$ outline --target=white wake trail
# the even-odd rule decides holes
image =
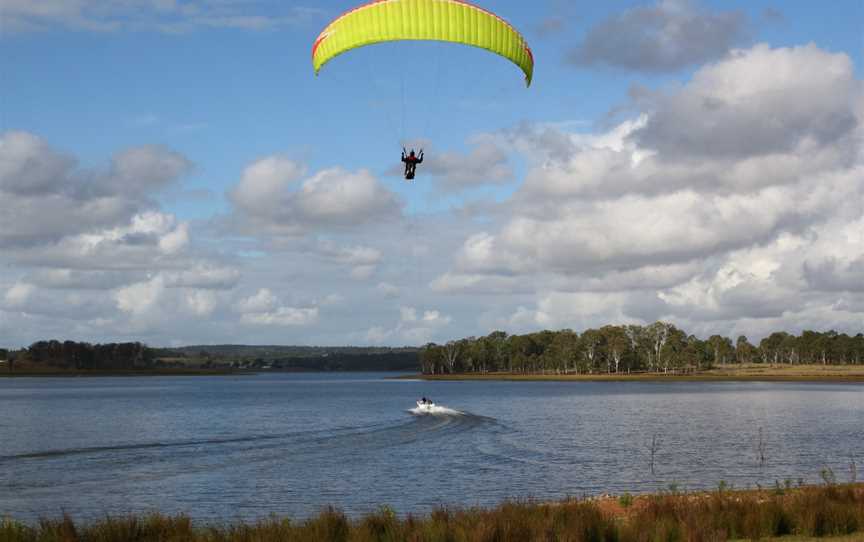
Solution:
[[[429,415],[452,416],[460,416],[464,415],[464,412],[438,405],[426,405],[424,406],[418,406],[409,410],[409,412],[415,415]]]

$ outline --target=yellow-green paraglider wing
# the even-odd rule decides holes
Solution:
[[[348,11],[330,23],[317,38],[312,49],[313,68],[317,74],[323,65],[335,57],[354,48],[381,42],[407,40],[428,40],[454,42],[482,48],[507,58],[521,68],[525,75],[526,83],[529,87],[532,79],[534,62],[532,53],[522,35],[503,19],[491,12],[461,0],[375,0]]]

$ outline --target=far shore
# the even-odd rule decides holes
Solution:
[[[29,369],[13,370],[15,371],[0,370],[0,377],[14,378],[25,377],[127,377],[168,376],[225,376],[254,374],[254,371],[229,369],[170,368],[130,370],[38,370]]]
[[[493,381],[546,381],[601,382],[745,382],[751,381],[806,382],[864,383],[864,365],[776,365],[749,364],[745,365],[730,365],[704,371],[684,373],[630,373],[558,374],[554,373],[538,374],[508,373],[466,373],[406,376],[400,378],[417,378],[434,381],[488,380]]]

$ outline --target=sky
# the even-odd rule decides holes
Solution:
[[[668,321],[700,337],[716,334],[758,340],[772,331],[835,330],[852,334],[864,332],[864,3],[761,0],[563,1],[484,0],[479,4],[508,20],[530,43],[536,62],[533,84],[527,89],[518,67],[486,51],[448,43],[402,42],[367,46],[333,59],[316,77],[311,66],[311,44],[329,21],[360,2],[263,0],[0,0],[0,346],[15,349],[45,338],[94,342],[141,341],[156,347],[195,344],[419,345],[481,335]],[[426,158],[411,184],[399,175],[401,146],[424,148]]]

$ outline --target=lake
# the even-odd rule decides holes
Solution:
[[[553,499],[605,493],[646,492],[676,485],[680,489],[716,488],[720,480],[740,488],[786,480],[820,482],[820,471],[830,467],[840,482],[849,479],[853,456],[864,478],[864,386],[851,384],[792,383],[512,382],[430,382],[392,379],[392,374],[268,374],[250,376],[204,377],[0,378],[0,515],[27,521],[66,512],[83,519],[130,512],[186,513],[201,520],[253,519],[272,514],[303,518],[332,503],[354,516],[388,504],[400,513],[428,511],[437,505],[493,505],[507,498]],[[417,416],[408,412],[423,395],[462,414]],[[656,435],[654,474],[650,469],[651,441]]]

